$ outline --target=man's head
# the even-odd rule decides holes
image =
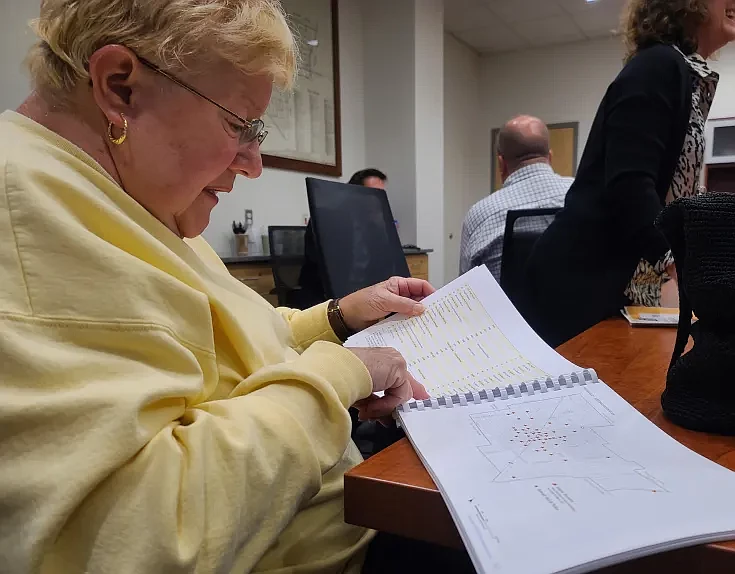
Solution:
[[[507,123],[501,129],[498,137],[497,150],[501,175],[503,182],[513,173],[521,168],[534,163],[550,163],[552,155],[550,148],[550,138],[548,129],[544,122],[535,117],[523,115],[514,118]]]
[[[376,169],[371,168],[359,171],[352,176],[348,183],[354,185],[358,185],[381,189],[385,189],[387,181],[387,176],[382,172]]]

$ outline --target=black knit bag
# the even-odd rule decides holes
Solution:
[[[676,343],[662,399],[663,412],[674,423],[692,430],[735,436],[735,195],[720,193],[710,193],[695,197],[676,200],[663,210],[657,221],[657,225],[669,242],[676,263],[680,304],[680,316]],[[691,333],[694,340],[693,349],[684,354]],[[692,311],[698,320],[692,325]]]

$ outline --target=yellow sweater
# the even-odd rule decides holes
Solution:
[[[361,460],[351,440],[347,407],[371,392],[370,376],[361,362],[338,344],[328,324],[325,306],[302,312],[275,309],[232,277],[203,239],[183,242],[134,201],[86,153],[29,119],[12,112],[0,114],[0,569],[4,574],[236,572],[357,572],[371,534],[343,522],[343,473]]]

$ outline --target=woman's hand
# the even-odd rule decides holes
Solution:
[[[340,300],[340,306],[347,327],[354,331],[360,331],[393,313],[411,316],[421,315],[424,311],[424,306],[418,303],[436,290],[429,283],[423,280],[411,278],[394,277],[384,282],[349,295]]]
[[[373,393],[383,391],[385,396],[379,397],[374,394],[367,398],[360,401],[354,405],[358,410],[360,420],[379,420],[384,424],[388,424],[391,419],[391,415],[398,406],[412,399],[424,400],[430,397],[423,386],[409,373],[405,360],[399,352],[391,348],[351,348],[350,350],[364,363],[371,375],[373,384]]]

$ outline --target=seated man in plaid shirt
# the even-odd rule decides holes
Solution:
[[[540,119],[529,116],[519,116],[509,121],[501,130],[498,137],[498,158],[503,187],[479,202],[472,207],[464,220],[461,243],[460,273],[464,273],[477,265],[486,264],[496,280],[500,280],[503,240],[507,211],[512,210],[563,207],[565,196],[574,179],[560,176],[554,172],[550,164],[552,155],[548,128]],[[524,230],[533,231],[532,226],[543,224],[542,231],[549,222],[530,220]]]

